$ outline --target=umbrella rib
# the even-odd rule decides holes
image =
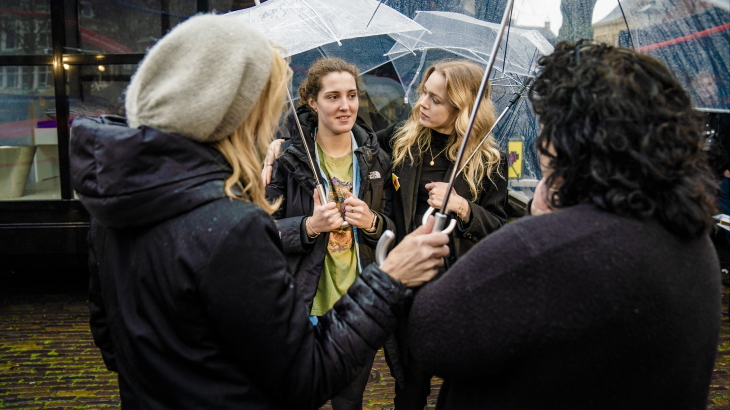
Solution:
[[[387,35],[393,39],[395,41],[400,44],[408,50],[415,56],[416,56],[416,53],[410,48],[402,42],[394,37],[392,34],[388,33]],[[388,56],[388,53],[384,54],[382,55],[384,56]]]
[[[632,44],[632,48],[637,48],[637,46],[633,39],[631,32],[631,30],[629,26],[620,0],[617,0],[623,18],[626,25],[627,31]]]
[[[427,54],[427,50],[424,50],[421,57],[420,61],[419,66],[411,82],[410,82],[405,94],[406,98],[408,98],[411,89],[414,83],[418,77],[425,63],[426,56]]]
[[[311,6],[307,0],[302,0],[303,3],[308,6],[310,10],[321,20],[325,27],[327,29],[338,44],[340,46],[342,45],[341,41],[340,41],[324,20],[316,10]]]
[[[379,0],[378,4],[370,19],[366,25],[365,30],[366,31],[376,14],[381,4],[383,4],[383,0]]]
[[[486,64],[487,62],[479,56],[473,51],[469,49],[465,49],[468,51],[477,58],[481,61],[485,63]]]

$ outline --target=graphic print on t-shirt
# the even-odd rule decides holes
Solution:
[[[343,181],[334,176],[329,179],[331,188],[329,194],[328,200],[336,203],[338,208],[343,216],[345,215],[345,208],[344,201],[347,197],[346,193],[351,191],[353,187],[353,183],[351,182]],[[337,253],[347,251],[352,247],[353,236],[352,233],[353,231],[351,226],[345,229],[337,229],[331,232],[328,245],[330,252]]]

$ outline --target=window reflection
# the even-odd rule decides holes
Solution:
[[[130,0],[118,1],[96,0],[79,0],[78,15],[78,25],[72,29],[68,25],[66,38],[67,48],[66,52],[86,54],[108,54],[143,53],[172,28],[197,12],[197,0]]]
[[[51,54],[51,33],[50,10],[50,0],[9,0],[0,1],[0,55],[28,55]]]
[[[108,114],[124,115],[124,91],[128,85],[132,74],[136,69],[137,65],[84,65],[80,66],[70,66],[68,73],[70,121],[79,116],[97,117]]]
[[[0,200],[39,200],[60,199],[60,187],[56,122],[51,116],[55,116],[55,103],[53,81],[51,66],[20,66],[18,67],[2,67],[0,74]]]

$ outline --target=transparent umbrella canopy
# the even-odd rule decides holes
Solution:
[[[357,66],[361,72],[366,72],[388,62],[388,58],[384,54],[398,41],[407,41],[412,37],[418,37],[424,31],[422,27],[406,16],[376,0],[270,0],[257,6],[226,14],[256,27],[276,45],[283,48],[283,56],[292,58],[292,68],[295,74],[294,81],[295,86],[303,79],[311,63],[324,56],[339,57]]]
[[[730,1],[693,1],[659,0],[649,3],[632,0],[621,1],[624,17],[629,29],[619,33],[618,44],[627,47],[632,47],[639,52],[653,56],[672,69],[678,79],[690,93],[695,107],[704,111],[721,112],[730,113],[730,12]]]
[[[638,52],[653,56],[665,64],[690,93],[695,109],[730,113],[730,0],[517,0],[514,13],[515,27],[546,25],[557,36],[556,40],[576,41],[586,39],[634,49]]]
[[[500,25],[453,12],[419,12],[414,20],[428,30],[422,36],[394,44],[387,54],[402,75],[409,99],[415,102],[415,92],[424,70],[434,62],[443,59],[469,59],[482,66],[486,65]],[[553,52],[553,47],[538,31],[511,28],[503,39],[494,66],[495,74],[493,79],[503,79],[507,82],[520,83],[519,77],[534,76],[536,70],[538,57]]]
[[[419,12],[414,20],[428,30],[422,36],[409,42],[395,44],[388,53],[398,73],[408,101],[414,105],[418,100],[418,87],[427,68],[437,62],[446,60],[465,59],[485,68],[499,28],[499,24],[487,22],[455,12]],[[537,30],[510,27],[501,42],[490,80],[492,101],[498,114],[502,112],[527,78],[536,76],[537,62],[541,56],[552,53],[554,46]],[[525,161],[524,146],[536,138],[539,124],[527,101],[524,97],[508,112],[495,130],[494,135],[503,152],[520,145],[523,150],[511,154],[513,185],[525,185],[529,188],[536,184],[537,163],[533,160]],[[518,179],[526,179],[529,181],[520,183]]]

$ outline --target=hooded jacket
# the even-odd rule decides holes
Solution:
[[[71,144],[72,185],[93,219],[90,234],[90,290],[91,330],[108,368],[119,373],[120,394],[124,408],[162,409],[239,408],[274,409],[315,409],[353,380],[395,327],[398,317],[403,315],[410,301],[410,291],[374,266],[367,267],[346,294],[320,322],[320,326],[312,327],[303,301],[287,271],[283,250],[275,223],[261,208],[247,201],[229,199],[224,193],[224,180],[232,173],[223,156],[212,147],[147,127],[128,128],[123,118],[103,117],[99,119],[79,118],[73,123]]]
[[[279,209],[272,216],[276,221],[291,272],[295,275],[298,287],[309,309],[311,308],[324,264],[330,232],[326,232],[313,239],[306,235],[305,218],[313,214],[314,206],[313,194],[316,184],[305,148],[298,130],[295,128],[290,131],[289,139],[282,144],[282,153],[275,162],[271,182],[265,190],[270,201],[283,196],[284,201]],[[365,202],[377,217],[376,230],[370,233],[358,228],[356,239],[359,246],[359,257],[363,267],[375,261],[374,250],[381,235],[385,230],[395,230],[395,225],[387,215],[392,201],[392,191],[390,158],[380,147],[374,132],[359,116],[352,130],[358,148],[354,150],[354,157],[358,162],[361,183],[358,198]],[[315,158],[314,131],[318,121],[304,105],[297,110],[303,133],[306,137],[311,159]],[[322,182],[323,178],[320,172],[319,178]]]

